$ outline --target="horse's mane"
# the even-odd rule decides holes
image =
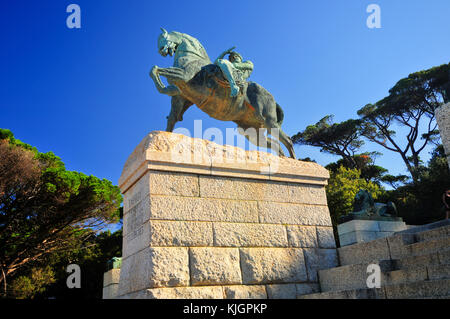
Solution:
[[[210,59],[206,51],[200,41],[193,37],[187,34],[175,31],[170,32],[177,36],[182,38],[187,42],[189,47],[196,48],[195,52],[191,51],[187,51],[200,56],[205,59],[210,60]]]

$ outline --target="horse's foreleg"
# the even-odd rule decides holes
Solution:
[[[150,76],[153,80],[157,89],[161,94],[165,94],[171,96],[175,96],[180,94],[181,93],[179,89],[174,85],[170,85],[166,87],[161,80],[159,74],[165,69],[161,69],[156,66],[154,66],[150,72]]]

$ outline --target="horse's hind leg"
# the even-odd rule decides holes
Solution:
[[[273,121],[266,121],[266,125],[268,132],[268,134],[282,142],[289,152],[291,158],[296,158],[292,142],[289,137],[283,132],[278,123],[274,123]],[[282,154],[280,151],[280,155],[283,156]],[[281,151],[281,146],[280,149]]]
[[[293,144],[289,136],[280,128],[278,129],[279,133],[279,138],[280,140],[285,146],[288,150],[291,158],[296,159],[296,157],[294,149]]]
[[[264,131],[260,129],[255,129],[256,133],[257,134],[244,134],[245,137],[253,144],[259,147],[270,149],[274,150],[276,153],[282,156],[285,156],[283,151],[279,142],[269,137],[264,135]]]

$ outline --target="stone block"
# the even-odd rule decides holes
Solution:
[[[214,246],[231,247],[288,247],[286,228],[282,225],[255,224],[243,223],[214,223],[213,227],[214,229]]]
[[[136,233],[140,226],[150,219],[150,199],[147,194],[146,198],[142,199],[131,208],[124,213],[123,220],[123,236],[130,236],[130,238],[134,238],[138,235]]]
[[[431,280],[450,279],[450,265],[446,264],[441,264],[443,265],[431,265],[427,266],[427,271],[429,279]]]
[[[123,295],[134,292],[153,287],[188,286],[190,280],[189,273],[188,248],[168,247],[146,248],[133,255],[127,257],[122,260],[119,287],[119,295]]]
[[[407,229],[406,224],[405,222],[401,221],[378,221],[379,228],[381,232],[397,232],[402,231]]]
[[[369,220],[352,220],[347,222],[340,224],[337,226],[338,232],[339,235],[357,231],[375,232],[380,231],[378,222],[377,221]]]
[[[175,247],[180,246],[184,247],[189,246],[213,246],[213,230],[212,223],[208,222],[177,221],[176,221],[152,220],[148,222],[149,232],[148,242],[150,246],[171,246]]]
[[[320,248],[336,248],[336,244],[334,236],[333,228],[331,227],[316,227],[317,233],[318,243]]]
[[[380,232],[370,231],[357,231],[353,232],[350,232],[342,234],[339,235],[339,239],[341,247],[355,244],[356,243],[368,242],[379,238]]]
[[[287,224],[294,225],[327,226],[331,226],[331,220],[327,206],[305,205],[268,202],[258,202],[259,213],[260,217],[260,222],[264,223]]]
[[[150,283],[150,276],[148,267],[149,261],[148,263],[149,248],[147,248],[142,250],[135,254],[125,257],[124,256],[122,260],[119,287],[119,296],[131,293],[137,291],[142,290],[149,287]]]
[[[111,285],[104,287],[103,286],[102,295],[102,299],[113,299],[117,298],[118,294],[118,284],[111,284]]]
[[[393,285],[384,287],[386,294],[387,299],[398,299],[421,298],[437,296],[446,296],[450,294],[450,279],[442,279],[444,280],[432,281],[423,281],[411,283],[406,283],[397,285]]]
[[[118,284],[120,279],[120,269],[112,269],[104,273],[103,286],[104,287],[106,287],[112,284]]]
[[[403,269],[405,270],[410,269],[414,269],[418,267],[426,266],[431,265],[436,265],[440,263],[440,259],[437,252],[432,254],[428,254],[416,256],[411,256],[401,259],[392,260],[396,269]]]
[[[190,197],[200,197],[199,184],[199,179],[198,175],[194,174],[188,174],[176,172],[151,171],[149,174],[150,178],[150,193],[153,195],[168,195]]]
[[[287,233],[288,237],[289,245],[293,247],[318,247],[316,229],[314,226],[293,226],[287,225]]]
[[[338,266],[338,259],[336,249],[331,249],[309,248],[304,249],[305,262],[307,270],[308,276],[308,281],[313,282],[318,282],[318,277],[317,273],[319,270],[331,268]]]
[[[163,288],[159,288],[147,289],[145,298],[148,299],[224,299],[222,286],[212,286],[210,287],[185,287]]]
[[[320,292],[320,288],[319,284],[315,283],[303,283],[299,284],[296,284],[297,298],[300,296],[305,295],[312,294]]]
[[[123,238],[122,257],[125,258],[129,256],[133,255],[149,246],[150,232],[149,224],[148,222],[138,227],[137,227],[131,231],[125,236]],[[125,229],[125,222],[124,227]]]
[[[397,270],[385,273],[382,274],[381,283],[383,286],[387,285],[391,285],[423,281],[428,279],[427,267],[418,267],[411,270]]]
[[[380,260],[386,259],[390,259],[390,255],[389,248],[386,237],[368,242],[365,242],[339,248],[338,247],[340,263],[342,266],[351,264],[366,263],[371,263],[376,262]]]
[[[264,285],[236,285],[232,286],[225,286],[224,288],[225,298],[228,299],[267,299],[266,289]]]
[[[240,253],[242,275],[244,284],[253,284],[290,283],[303,282],[307,280],[306,268],[302,249],[298,248],[241,248]]]
[[[190,248],[189,251],[190,260],[191,280],[191,285],[217,285],[240,284],[242,283],[241,272],[239,262],[239,250],[236,248],[212,248],[207,247],[203,248]]]
[[[239,200],[255,200],[292,203],[323,205],[327,205],[326,199],[325,188],[319,185],[308,185],[280,182],[257,180],[238,178],[211,176],[200,176],[200,191],[201,197],[210,198],[236,199]]]
[[[447,238],[441,238],[425,241],[412,244],[406,247],[407,249],[408,254],[413,255],[417,255],[427,253],[431,253],[438,252],[444,249],[448,249],[450,246],[450,237],[445,237]]]
[[[234,222],[249,222],[258,223],[258,210],[256,202],[215,199],[196,198],[169,196],[151,195],[151,219],[158,219],[184,221],[211,221]]]
[[[123,204],[124,210],[124,215],[134,206],[144,199],[147,198],[150,193],[150,172],[146,172],[140,179],[136,181],[136,183],[129,188],[127,190],[124,194],[123,192],[124,198]]]
[[[389,247],[390,255],[392,259],[400,259],[407,256],[408,252],[405,245],[409,245],[415,242],[415,235],[413,234],[405,234],[399,233],[401,234],[396,234],[387,238],[388,245]]]
[[[146,273],[148,273],[149,285],[143,288],[185,286],[189,285],[190,280],[189,273],[189,265],[188,248],[176,247],[156,247],[154,248],[149,248],[145,250],[146,254],[144,262],[144,273],[140,276],[143,280]]]
[[[441,264],[450,264],[450,250],[445,250],[438,252],[438,257]]]
[[[273,285],[268,285],[266,286],[267,294],[269,299],[295,299],[297,295],[297,293],[296,284],[275,284]]]

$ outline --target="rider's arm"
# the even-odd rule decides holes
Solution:
[[[234,67],[239,70],[246,71],[253,71],[253,67],[254,67],[253,63],[250,61],[245,61],[243,62],[237,63],[233,63]]]
[[[217,59],[216,59],[214,63],[217,64],[218,60],[223,59],[225,55],[230,53],[235,47],[233,47],[229,49],[220,54]]]
[[[218,56],[214,63],[215,64],[217,64],[218,61],[222,59],[223,59],[227,52],[226,51],[224,52],[220,55]]]

